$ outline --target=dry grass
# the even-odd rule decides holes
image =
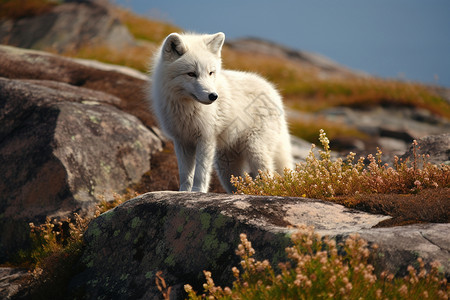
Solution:
[[[383,105],[393,105],[417,107],[427,109],[436,114],[450,119],[450,106],[446,101],[423,85],[416,83],[410,83],[392,80],[386,80],[353,76],[332,76],[322,79],[318,68],[304,66],[282,58],[259,54],[240,52],[225,48],[223,54],[224,66],[230,68],[259,73],[274,83],[283,95],[288,106],[303,111],[316,111],[335,106],[350,106],[357,107]]]
[[[32,248],[27,251],[21,251],[22,265],[27,266],[30,270],[31,275],[27,282],[22,284],[27,288],[20,290],[18,297],[20,299],[61,299],[65,297],[67,290],[68,283],[74,274],[78,271],[76,267],[77,262],[82,253],[82,248],[83,242],[82,238],[90,219],[80,217],[78,214],[74,213],[72,217],[63,220],[59,220],[47,218],[45,223],[37,226],[30,222],[31,234]]]
[[[241,243],[235,253],[241,257],[242,272],[236,267],[232,268],[235,279],[232,288],[216,286],[210,272],[205,271],[206,282],[203,286],[204,294],[198,295],[190,285],[184,285],[189,299],[427,299],[448,299],[450,292],[447,281],[439,271],[439,263],[431,263],[431,272],[426,270],[424,262],[419,258],[417,262],[419,266],[418,271],[412,266],[408,266],[408,275],[403,278],[398,278],[386,271],[376,274],[375,269],[370,263],[371,253],[367,243],[356,235],[350,236],[343,244],[337,245],[335,241],[327,238],[323,239],[313,232],[313,227],[299,226],[297,233],[291,235],[293,246],[285,249],[290,261],[278,264],[280,271],[276,272],[268,260],[258,261],[253,258],[255,252],[245,234],[241,234]]]
[[[30,269],[30,277],[23,285],[27,287],[19,292],[18,299],[64,299],[67,294],[67,288],[72,277],[80,271],[78,261],[81,256],[83,247],[83,236],[91,220],[106,211],[138,195],[133,190],[128,190],[125,194],[121,195],[115,194],[113,201],[106,201],[104,198],[100,203],[93,217],[82,217],[75,212],[71,217],[59,220],[47,218],[44,224],[37,225],[30,223],[31,232],[30,236],[32,243],[30,250],[20,250],[19,259],[20,260],[11,265],[15,266],[19,265]]]
[[[317,137],[317,133],[320,129],[324,129],[327,133],[330,139],[333,140],[336,138],[348,137],[357,138],[361,140],[369,140],[370,138],[368,135],[362,132],[355,128],[339,122],[334,122],[327,120],[323,118],[315,118],[310,120],[300,119],[289,119],[289,132],[294,135],[312,143],[316,141]]]
[[[159,44],[163,41],[165,37],[171,33],[176,32],[181,32],[181,29],[169,23],[154,20],[141,16],[137,15],[132,12],[128,10],[117,7],[115,7],[114,11],[120,20],[128,29],[133,36],[137,39]]]
[[[450,192],[450,188],[441,187],[439,188],[425,189],[416,194],[367,194],[352,196],[337,197],[333,201],[340,203],[348,207],[376,214],[390,215],[392,218],[379,223],[376,227],[388,227],[418,223],[426,223],[430,222],[437,223],[450,223],[450,203],[449,198]]]
[[[240,193],[260,195],[271,195],[315,198],[332,200],[337,196],[348,196],[362,194],[417,193],[427,188],[450,187],[450,166],[446,165],[439,166],[428,163],[425,156],[420,157],[415,154],[412,162],[401,162],[397,157],[392,168],[381,162],[381,150],[375,156],[370,155],[366,158],[369,162],[366,168],[365,158],[361,157],[355,162],[355,153],[350,153],[345,161],[340,158],[335,161],[331,161],[331,152],[328,138],[322,129],[319,139],[325,151],[319,151],[321,158],[317,158],[311,150],[305,162],[297,164],[294,170],[286,169],[283,175],[261,171],[255,179],[246,174],[245,178],[232,176],[232,182]],[[414,153],[416,153],[417,142],[413,141]]]
[[[157,48],[156,46],[150,43],[141,43],[140,45],[131,47],[131,46],[120,49],[113,49],[105,45],[96,45],[84,46],[79,49],[63,52],[62,55],[79,58],[96,60],[112,64],[126,66],[140,71],[144,73],[148,71],[151,56]]]

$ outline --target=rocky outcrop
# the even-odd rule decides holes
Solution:
[[[319,70],[324,77],[329,76],[349,77],[368,76],[365,73],[352,70],[335,62],[328,58],[318,54],[309,52],[292,49],[270,41],[257,38],[243,38],[225,42],[227,46],[238,52],[242,52],[266,55],[270,57],[274,57],[286,59],[292,63],[300,65],[305,68],[313,68]]]
[[[215,282],[222,285],[232,283],[231,268],[239,263],[235,250],[239,242],[239,233],[246,233],[256,251],[258,259],[270,259],[273,264],[285,260],[284,249],[289,243],[288,234],[293,231],[288,226],[303,223],[315,226],[317,232],[342,240],[352,232],[358,232],[369,241],[380,245],[380,256],[384,255],[384,259],[380,261],[380,268],[388,268],[395,272],[401,267],[411,263],[419,256],[423,256],[426,261],[437,260],[444,264],[445,271],[449,272],[448,253],[449,237],[444,234],[450,229],[449,224],[418,225],[395,228],[372,228],[377,223],[390,217],[354,211],[325,201],[299,198],[263,197],[254,196],[168,192],[157,192],[146,194],[129,201],[102,215],[91,223],[85,235],[86,248],[82,260],[86,269],[72,280],[72,292],[85,291],[87,299],[95,299],[100,295],[111,298],[152,299],[160,294],[153,282],[157,271],[162,270],[166,280],[172,287],[172,296],[176,299],[181,298],[183,284],[190,283],[199,291],[204,280],[202,270],[212,271]]]
[[[134,39],[128,31],[110,9],[106,1],[69,1],[53,7],[44,13],[29,17],[24,17],[16,19],[3,19],[0,23],[0,43],[7,44],[18,47],[45,50],[51,50],[60,52],[77,50],[84,46],[101,45],[110,46],[115,48],[128,46],[134,44]]]
[[[338,137],[330,140],[331,149],[339,151],[345,156],[349,151],[356,152],[358,156],[364,156],[375,153],[378,146],[384,153],[383,160],[387,162],[392,162],[394,155],[401,156],[407,151],[414,139],[418,140],[430,135],[441,135],[450,132],[450,121],[444,118],[434,115],[427,110],[409,107],[396,107],[380,106],[378,107],[355,108],[349,107],[336,107],[322,110],[315,113],[308,113],[297,111],[288,111],[288,116],[292,121],[299,120],[312,122],[317,119],[328,121],[337,124],[342,124],[350,128],[354,128],[371,138],[363,139],[356,137]],[[443,144],[442,149],[444,150],[445,146]]]
[[[82,87],[107,93],[117,97],[123,101],[116,101],[112,104],[124,111],[136,116],[149,127],[155,130],[156,122],[148,107],[148,102],[146,101],[147,77],[143,74],[129,68],[110,65],[102,63],[83,60],[72,59],[59,56],[40,51],[22,49],[8,46],[0,45],[0,77],[15,79],[21,79],[44,80],[67,83],[75,87]]]
[[[19,249],[26,246],[28,241],[29,222],[42,222],[47,217],[65,217],[74,212],[85,214],[92,213],[101,196],[111,200],[113,192],[121,192],[128,186],[139,181],[142,175],[150,170],[150,159],[152,154],[162,149],[162,141],[156,128],[151,126],[153,121],[147,108],[141,110],[142,120],[146,121],[147,127],[136,117],[123,111],[139,110],[138,101],[145,105],[143,97],[146,82],[141,78],[116,70],[94,67],[66,58],[4,46],[0,46],[0,138],[0,233],[0,261],[4,261]]]

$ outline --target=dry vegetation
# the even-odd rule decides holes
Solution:
[[[337,202],[348,207],[358,208],[373,213],[382,213],[395,217],[383,225],[397,225],[415,222],[450,222],[450,203],[448,199],[450,188],[450,166],[446,165],[437,166],[427,162],[427,157],[416,155],[418,145],[415,140],[413,144],[414,158],[410,161],[402,161],[395,157],[394,167],[382,163],[380,149],[375,156],[361,157],[355,162],[355,153],[350,153],[345,161],[340,158],[332,161],[329,141],[322,129],[319,138],[324,150],[319,150],[320,157],[316,157],[313,151],[313,146],[305,162],[297,164],[294,170],[285,169],[284,174],[273,174],[261,171],[255,179],[247,175],[243,177],[232,177],[232,182],[239,193],[259,195],[271,195],[314,198]]]
[[[374,271],[374,266],[370,263],[371,253],[366,242],[355,235],[350,236],[343,244],[337,246],[335,241],[327,238],[323,239],[315,234],[312,227],[300,226],[297,232],[291,236],[293,246],[286,248],[287,255],[290,260],[285,263],[280,263],[277,272],[268,260],[258,261],[253,258],[255,252],[245,234],[241,234],[241,243],[235,253],[241,257],[242,274],[237,267],[232,268],[235,279],[232,288],[215,286],[211,272],[204,271],[206,282],[203,286],[204,294],[198,295],[190,285],[184,285],[189,299],[449,299],[450,291],[446,280],[439,272],[439,263],[432,263],[431,271],[426,270],[424,262],[419,258],[417,262],[418,271],[412,266],[408,266],[408,275],[403,278],[396,278],[388,272],[384,271],[377,275]],[[375,252],[377,246],[371,246]]]
[[[165,37],[171,33],[176,32],[181,32],[181,29],[169,23],[154,20],[141,16],[139,16],[131,12],[131,11],[119,8],[113,9],[123,24],[125,24],[128,29],[133,36],[138,40],[142,40],[150,42],[159,44]]]
[[[248,175],[241,177],[232,177],[232,181],[236,188],[238,193],[261,195],[277,195],[281,196],[308,197],[320,199],[332,199],[337,196],[343,196],[362,194],[417,193],[425,189],[450,187],[450,166],[446,165],[439,166],[426,162],[427,156],[419,156],[415,153],[418,145],[415,140],[413,144],[415,156],[412,162],[402,162],[396,156],[393,168],[383,163],[381,159],[382,153],[380,149],[375,156],[369,155],[367,159],[369,163],[367,168],[365,162],[366,158],[361,157],[355,162],[355,153],[350,152],[345,162],[341,157],[332,162],[328,138],[322,129],[319,138],[324,150],[319,150],[320,158],[316,157],[313,151],[313,146],[305,162],[298,163],[293,170],[286,169],[284,174],[274,174],[260,171],[259,175],[254,179]]]

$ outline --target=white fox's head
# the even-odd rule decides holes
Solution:
[[[204,104],[211,104],[221,96],[217,94],[216,83],[216,78],[221,70],[221,50],[226,36],[221,32],[211,35],[206,35],[184,34],[172,33],[165,39],[160,53],[167,77],[170,82],[171,89],[176,88],[178,92],[184,97],[193,99]]]

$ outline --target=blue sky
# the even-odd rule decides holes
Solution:
[[[450,87],[450,0],[333,0],[239,1],[235,0],[223,1],[184,1],[114,0],[120,5],[131,9],[139,14],[168,21],[188,31],[211,33],[222,31],[230,38],[253,36],[271,40],[293,48],[322,54],[348,67],[386,78],[398,78],[442,85]]]

